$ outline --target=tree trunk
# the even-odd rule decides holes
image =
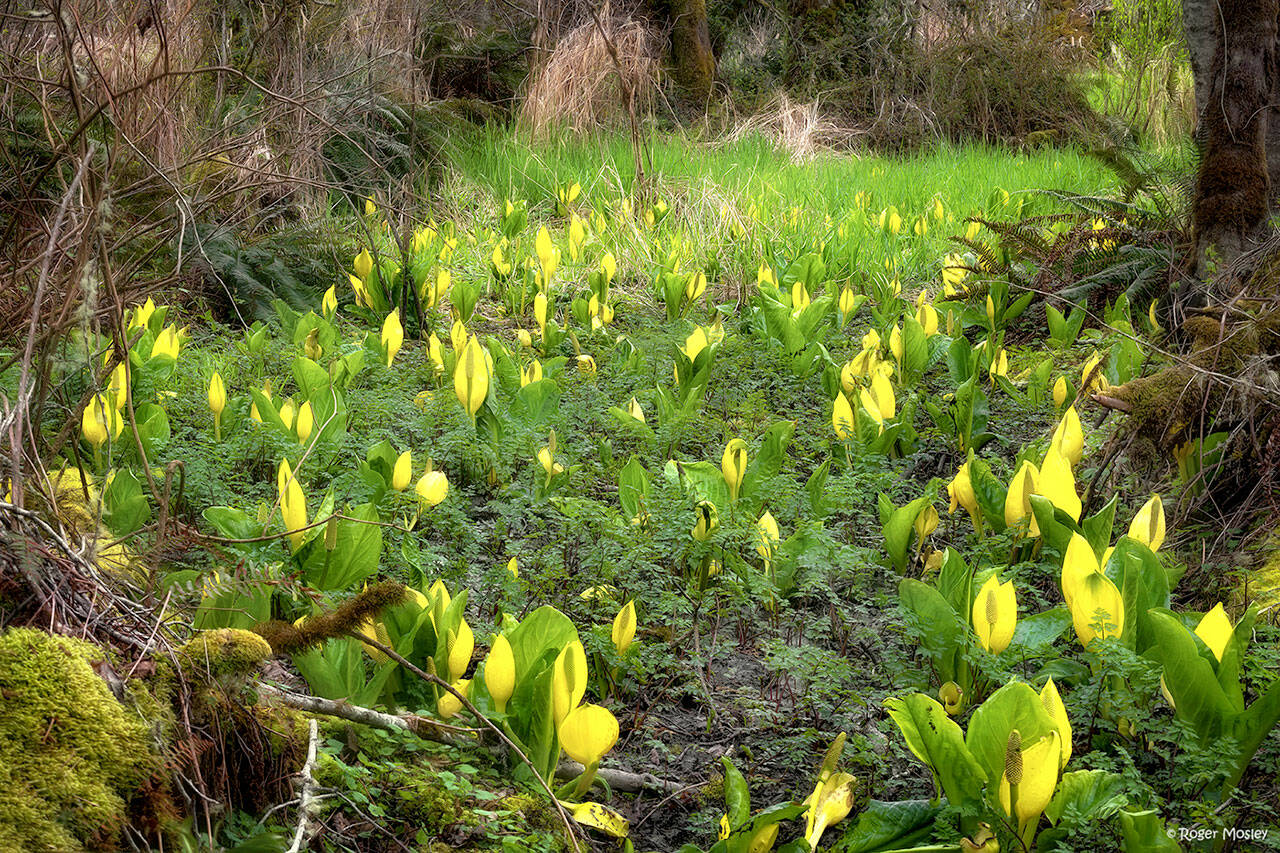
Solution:
[[[1214,246],[1221,261],[1230,261],[1259,240],[1268,216],[1270,182],[1266,146],[1271,97],[1276,85],[1277,0],[1211,0],[1207,5],[1215,11],[1214,50],[1205,105],[1201,118],[1203,149],[1194,206],[1194,225],[1198,264],[1203,274],[1207,250]]]
[[[674,76],[676,82],[686,96],[700,109],[704,109],[711,93],[716,68],[714,55],[711,47],[707,15],[706,0],[668,0],[669,20],[672,28],[671,45]]]

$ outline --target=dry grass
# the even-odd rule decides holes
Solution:
[[[592,20],[572,30],[557,43],[545,65],[530,84],[519,113],[520,123],[539,137],[558,128],[567,128],[579,133],[624,124],[627,115],[620,94],[617,69],[599,29]],[[647,112],[651,107],[658,88],[660,61],[660,41],[654,29],[637,19],[605,19],[602,23],[617,52],[620,69],[634,88],[637,112]]]
[[[848,149],[861,134],[858,130],[842,126],[824,115],[817,100],[805,104],[794,101],[785,93],[780,93],[759,112],[736,124],[725,137],[725,141],[732,143],[748,136],[760,136],[771,141],[776,150],[788,152],[794,162],[809,160],[819,153],[832,150]]]

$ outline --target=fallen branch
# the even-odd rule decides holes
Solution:
[[[478,734],[479,730],[453,726],[416,715],[395,715],[342,701],[295,693],[268,685],[259,685],[257,689],[260,695],[287,707],[306,712],[339,718],[355,723],[394,732],[408,732],[424,740],[458,745],[464,741],[453,735],[466,734]]]
[[[619,769],[600,767],[596,773],[596,777],[604,781],[614,790],[625,793],[637,793],[644,790],[672,793],[684,787],[683,783],[663,779],[648,773],[640,773]],[[583,773],[585,768],[578,762],[567,760],[560,763],[556,770],[556,777],[565,780],[575,779]]]
[[[315,717],[309,720],[309,741],[306,761],[301,771],[302,787],[299,798],[299,813],[298,822],[293,841],[286,853],[300,853],[308,834],[308,829],[314,804],[314,790],[315,786],[314,769],[317,757],[318,727]]]
[[[1106,408],[1126,413],[1132,412],[1132,407],[1129,402],[1105,395],[1096,394],[1092,396],[1093,401]]]

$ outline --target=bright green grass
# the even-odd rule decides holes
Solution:
[[[1024,152],[981,146],[945,146],[909,157],[863,156],[829,153],[798,163],[759,135],[713,146],[667,135],[650,137],[645,144],[644,170],[655,179],[658,191],[710,184],[722,194],[752,201],[769,208],[801,206],[836,217],[857,206],[856,193],[867,192],[875,209],[893,204],[904,211],[919,211],[936,196],[957,211],[983,208],[996,186],[1012,193],[1046,189],[1080,193],[1097,192],[1115,183],[1102,164],[1075,150],[1046,149]],[[510,132],[494,128],[460,147],[449,163],[456,172],[501,199],[553,200],[556,187],[579,181],[587,194],[606,189],[611,195],[630,190],[635,176],[630,140],[621,134],[589,139],[568,138],[535,146]]]

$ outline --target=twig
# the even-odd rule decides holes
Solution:
[[[314,790],[316,783],[314,776],[314,769],[317,757],[318,723],[314,717],[309,720],[309,739],[307,757],[301,771],[302,787],[299,798],[299,806],[298,823],[292,844],[288,849],[288,853],[299,853],[308,834],[308,830],[314,803]]]
[[[596,776],[606,782],[615,790],[626,793],[637,793],[644,790],[651,790],[669,794],[677,792],[687,787],[684,783],[663,779],[649,773],[641,773],[620,769],[602,767],[597,769]],[[585,770],[582,764],[567,759],[558,765],[555,774],[557,778],[567,780],[578,778]]]

